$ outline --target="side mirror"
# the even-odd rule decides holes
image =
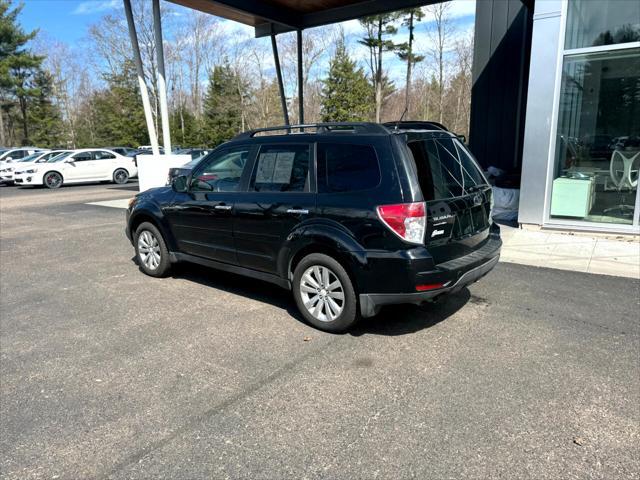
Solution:
[[[66,159],[65,162],[66,163],[71,163],[71,164],[75,163],[75,160],[72,158],[68,158],[70,159]]]
[[[182,193],[187,192],[188,188],[188,180],[187,176],[183,175],[178,175],[180,176],[175,177],[172,182],[172,189],[176,192]]]
[[[7,163],[9,163],[13,161],[13,158],[10,156],[6,158]]]
[[[456,137],[464,144],[466,144],[467,140],[465,135],[460,134],[456,134]]]

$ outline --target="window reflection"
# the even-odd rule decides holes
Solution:
[[[640,41],[640,1],[634,0],[601,1],[597,0],[569,0],[565,45],[565,49],[573,49]]]
[[[596,222],[619,223],[632,223],[640,164],[640,49],[631,49],[623,52],[573,56],[564,58],[556,148],[556,158],[551,205],[551,216],[573,218]]]

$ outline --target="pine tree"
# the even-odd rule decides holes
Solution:
[[[53,83],[51,75],[48,72],[40,70],[35,75],[33,83],[35,94],[28,113],[28,117],[30,128],[30,139],[35,145],[49,147],[56,147],[63,146],[64,142],[64,134],[65,130],[60,110],[52,101],[53,93]]]
[[[135,146],[148,143],[148,136],[142,103],[134,68],[131,60],[124,63],[122,73],[111,74],[104,76],[108,87],[104,90],[96,93],[92,101],[90,112],[94,122],[95,137],[93,140],[96,144],[126,146]]]
[[[9,112],[13,106],[17,106],[20,112],[19,122],[22,128],[22,138],[21,143],[26,144],[30,143],[29,134],[29,118],[28,113],[30,100],[39,93],[33,84],[35,75],[39,69],[43,59],[42,57],[32,54],[25,45],[36,36],[37,31],[25,33],[17,22],[17,17],[23,6],[10,10],[11,4],[9,0],[0,0],[0,87],[2,91],[0,98],[0,107],[5,111]],[[0,118],[0,143],[6,144],[3,118]]]
[[[384,90],[383,53],[386,51],[394,51],[398,46],[388,37],[397,33],[397,28],[395,24],[402,12],[393,12],[389,13],[365,17],[360,20],[361,25],[366,29],[366,36],[358,42],[369,49],[369,64],[373,86],[373,97],[375,108],[375,121],[380,123],[382,114],[382,108],[384,100]]]
[[[425,15],[421,8],[413,8],[401,11],[405,16],[402,20],[402,25],[407,27],[409,33],[408,42],[397,45],[397,54],[400,59],[407,62],[406,80],[405,89],[405,112],[408,111],[412,77],[412,67],[416,64],[424,60],[424,56],[415,54],[413,47],[415,23],[420,22]]]
[[[208,88],[205,96],[203,112],[204,122],[202,143],[214,147],[223,142],[228,140],[241,131],[242,123],[241,103],[243,95],[246,95],[246,88],[229,65],[226,63],[222,65],[216,65],[210,75]]]
[[[183,106],[180,112],[180,107],[170,114],[170,127],[172,134],[172,142],[183,147],[207,147],[201,138],[201,128],[195,115]]]
[[[372,89],[362,68],[358,68],[355,62],[348,56],[343,38],[338,41],[334,56],[330,61],[328,77],[322,81],[323,85],[321,97],[321,113],[323,121],[361,121],[368,120],[371,114],[371,103]]]

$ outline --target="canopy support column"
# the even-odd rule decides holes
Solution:
[[[298,124],[304,124],[304,95],[303,72],[303,55],[302,48],[303,44],[302,39],[302,30],[298,28],[297,32],[297,64],[298,86],[299,120]]]
[[[153,19],[157,61],[158,75],[158,89],[163,139],[164,149],[165,154],[171,154],[171,145],[169,119],[167,100],[166,83],[162,30],[159,0],[153,0]]]
[[[158,141],[153,119],[149,97],[147,87],[144,78],[144,73],[135,26],[133,18],[130,0],[123,0],[128,27],[137,73],[143,105],[149,138],[152,148],[153,155],[159,155]]]
[[[277,45],[276,36],[273,32],[271,35],[272,48],[277,78],[283,113],[284,121],[285,125],[290,125],[289,119],[286,99],[283,82],[282,74],[280,65],[278,52]]]

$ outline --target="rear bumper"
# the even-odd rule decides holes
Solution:
[[[491,254],[482,259],[476,258],[482,255],[480,251],[467,257],[467,267],[459,265],[457,271],[448,272],[455,275],[451,283],[444,287],[422,292],[400,293],[365,293],[359,295],[361,317],[370,317],[376,315],[383,305],[396,304],[419,304],[444,294],[449,294],[457,292],[466,286],[477,281],[491,271],[499,261],[501,241],[497,238],[493,240]],[[429,283],[428,279],[432,276],[434,272],[430,272],[424,275],[420,275],[422,282]],[[461,262],[465,260],[461,258],[457,261]]]

